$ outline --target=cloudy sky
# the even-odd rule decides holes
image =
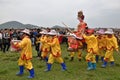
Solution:
[[[51,26],[58,25],[63,26],[61,22],[63,22],[69,26],[69,27],[73,27],[75,28],[79,22],[77,19],[77,13],[80,9],[81,10],[84,12],[85,17],[85,21],[88,25],[88,27],[119,27],[120,29],[120,0],[0,0],[0,24],[5,23],[3,22],[14,21],[18,21],[25,24],[32,24],[40,26],[49,27],[53,27]]]

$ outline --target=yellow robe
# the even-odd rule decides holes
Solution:
[[[100,37],[102,38],[97,37],[98,43],[98,48],[101,49],[106,47],[106,40],[105,36]]]
[[[58,38],[56,37],[53,38],[51,43],[47,43],[51,46],[51,52],[54,57],[60,57],[61,55],[61,50]]]
[[[97,36],[98,44],[99,52],[98,56],[99,55],[102,57],[104,57],[105,53],[104,51],[106,48],[106,39],[105,35],[99,35],[101,36]]]
[[[97,38],[93,35],[88,36],[84,35],[83,36],[87,45],[87,49],[88,53],[92,51],[92,53],[98,53],[98,43]]]
[[[46,36],[42,36],[40,40],[41,44],[41,46],[42,52],[46,52],[50,51],[50,45],[46,44],[49,42],[49,38]]]
[[[21,54],[20,52],[21,57],[20,55],[21,59],[26,60],[28,60],[32,58],[32,44],[30,38],[26,36],[27,37],[24,37],[20,43],[16,44],[16,47],[18,47],[22,49]]]
[[[113,35],[112,34],[112,38],[107,38],[106,36],[106,46],[107,50],[118,49],[118,47],[117,38]]]
[[[113,62],[114,61],[113,52],[114,49],[118,50],[118,45],[116,37],[113,35],[112,34],[112,38],[107,38],[106,36],[106,49],[107,47],[106,53],[104,59],[105,61],[109,61]]]

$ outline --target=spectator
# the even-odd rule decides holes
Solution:
[[[3,51],[4,53],[9,50],[10,46],[10,34],[8,29],[5,29],[3,33]]]
[[[2,32],[0,30],[0,48],[2,52]]]

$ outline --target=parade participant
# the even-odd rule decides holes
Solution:
[[[87,28],[87,24],[88,23],[84,22],[84,17],[85,17],[82,11],[79,11],[77,16],[80,23],[78,24],[77,29],[77,35],[81,36],[81,33],[84,33],[85,31],[88,27]]]
[[[3,44],[3,52],[6,53],[4,52],[9,51],[11,38],[10,35],[10,30],[9,29],[5,29],[3,33],[3,42],[2,40]]]
[[[41,56],[43,59],[44,60],[47,62],[48,60],[48,54],[50,51],[50,45],[46,44],[49,42],[49,37],[48,39],[47,32],[48,34],[47,30],[43,30],[39,33],[42,34],[42,35],[40,39],[41,45],[41,52],[42,50]]]
[[[97,56],[96,54],[96,61],[97,63],[100,55],[101,58],[102,63],[103,62],[105,53],[105,49],[106,43],[105,36],[104,32],[106,32],[102,29],[98,29],[100,30],[95,33],[99,34],[97,36],[98,44],[99,52]]]
[[[78,47],[78,43],[74,36],[73,36],[71,33],[69,37],[68,35],[68,50],[70,53],[70,59],[71,57],[70,61],[73,61],[76,50],[77,52]]]
[[[24,29],[24,30],[20,32],[24,33],[22,35],[22,41],[18,43],[11,43],[15,46],[17,47],[15,48],[21,48],[22,49],[20,55],[20,57],[18,61],[19,69],[21,70],[15,75],[19,76],[23,75],[24,71],[24,68],[25,66],[28,71],[29,69],[30,76],[27,77],[30,78],[34,78],[35,74],[34,73],[34,69],[31,61],[32,57],[32,45],[31,41],[29,37],[30,35],[30,31],[28,29]]]
[[[54,60],[56,60],[61,64],[63,72],[64,71],[66,70],[66,66],[64,62],[62,57],[61,56],[61,49],[59,41],[57,36],[58,34],[55,30],[51,30],[48,34],[50,39],[51,39],[49,43],[48,41],[49,46],[50,44],[51,52],[48,59],[47,65],[47,69],[44,71],[50,71],[51,69],[52,63],[53,65]]]
[[[82,53],[81,49],[83,48],[83,44],[84,40],[82,36],[81,35],[83,32],[79,35],[79,33],[78,35],[76,31],[75,33],[75,36],[76,40],[78,43],[78,48],[76,53],[78,54],[78,60],[81,61],[82,57]]]
[[[109,60],[112,67],[114,64],[114,60],[113,53],[114,49],[119,52],[118,47],[117,39],[114,35],[114,33],[112,29],[107,29],[107,31],[105,31],[106,37],[106,51],[104,59],[104,62],[102,66],[104,69],[107,65],[107,63]]]
[[[78,51],[77,52],[78,56],[78,60],[81,61],[82,57],[82,50],[81,50],[83,46],[83,44],[81,40],[77,40],[78,42]]]
[[[96,38],[94,34],[93,35],[94,31],[93,29],[88,29],[86,33],[87,34],[83,34],[83,38],[84,38],[87,45],[87,51],[86,60],[88,64],[88,66],[87,70],[91,70],[94,69],[92,70],[96,69],[96,65],[95,56],[97,54],[98,50],[98,43]]]
[[[82,54],[80,48],[82,47],[82,43],[79,39],[78,41],[75,34],[76,32],[74,30],[74,34],[70,34],[70,36],[68,36],[68,43],[69,45],[68,50],[70,53],[70,57],[71,57],[70,61],[74,61],[73,60],[76,52],[78,55],[78,60],[81,61],[81,57],[82,59],[81,54]]]
[[[3,47],[2,48],[3,44],[3,35],[1,29],[0,31],[0,51],[2,51]]]

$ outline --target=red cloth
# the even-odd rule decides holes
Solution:
[[[58,37],[59,43],[62,43],[63,36],[62,35]]]
[[[81,22],[78,26],[78,32],[82,33],[80,32],[84,30],[85,30],[87,26],[88,25],[84,22]]]

